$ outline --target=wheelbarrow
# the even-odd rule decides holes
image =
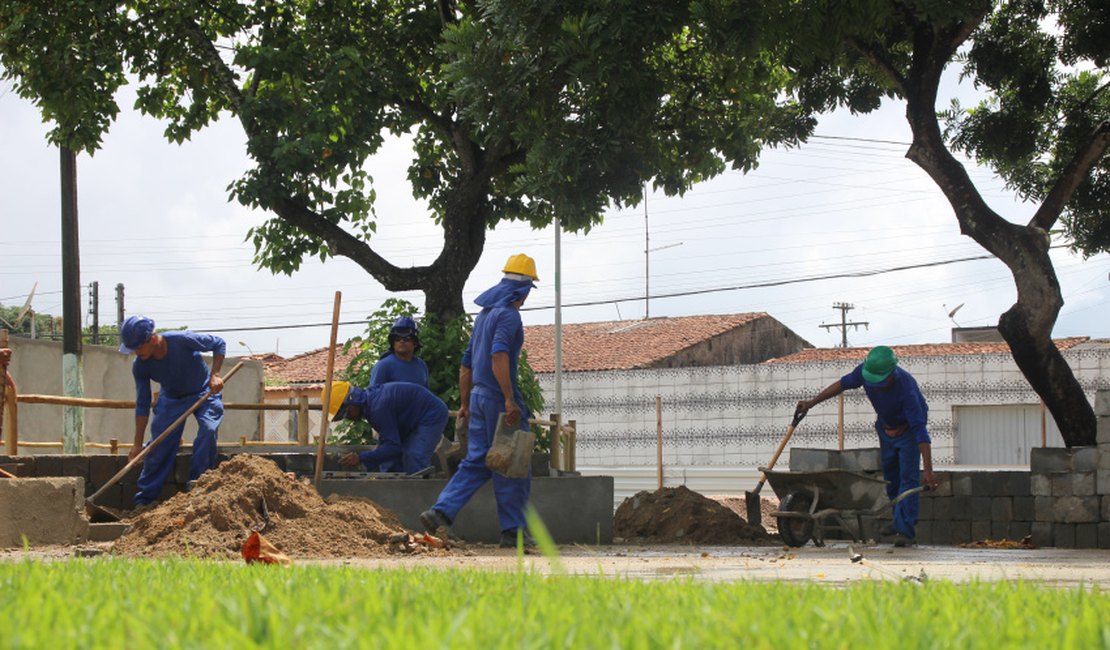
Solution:
[[[840,531],[850,537],[853,542],[862,542],[867,534],[866,522],[890,515],[894,505],[911,495],[921,492],[925,488],[920,486],[900,493],[892,500],[886,495],[887,482],[880,477],[859,472],[837,469],[813,471],[776,471],[760,468],[780,501],[779,509],[771,514],[777,521],[780,535],[786,544],[793,547],[803,547],[811,538],[816,546],[824,546],[829,532]]]

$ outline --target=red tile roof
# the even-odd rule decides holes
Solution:
[[[770,318],[765,312],[739,314],[652,318],[644,320],[613,321],[569,324],[562,325],[564,372],[643,368],[692,346],[762,318]],[[547,373],[555,371],[554,348],[554,325],[525,326],[525,348],[531,366],[536,373]]]
[[[266,379],[282,381],[290,384],[323,383],[326,378],[328,348],[322,348],[298,355],[273,364],[266,364]],[[342,347],[337,347],[334,363],[334,371],[337,375],[346,368],[357,352],[353,347],[349,353],[344,353]]]
[[[1010,354],[1009,344],[1003,342],[966,342],[958,343],[917,344],[913,345],[891,346],[899,358],[930,356],[959,355]],[[870,348],[811,348],[783,357],[768,360],[763,363],[802,363],[826,361],[850,361],[859,362],[863,360]],[[1055,340],[1058,350],[1064,351],[1089,340],[1089,337],[1072,337]]]

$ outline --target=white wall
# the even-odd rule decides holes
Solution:
[[[663,449],[665,467],[735,466],[753,468],[767,464],[788,427],[797,401],[809,398],[852,369],[847,363],[822,362],[806,364],[777,364],[578,373],[563,373],[563,418],[578,421],[577,465],[596,472],[611,468],[656,467],[656,430],[655,395],[662,397]],[[900,365],[916,377],[929,404],[929,424],[935,464],[946,465],[957,463],[953,408],[962,405],[1023,405],[1040,403],[1008,354],[997,355],[914,357],[903,359]],[[793,434],[790,447],[837,448],[837,403],[834,398],[813,409]],[[845,448],[877,447],[873,426],[874,414],[862,389],[845,393]],[[1064,354],[1093,403],[1095,389],[1110,387],[1110,350],[1095,346],[1090,349],[1072,350]],[[550,412],[554,393],[554,374],[539,375]],[[785,452],[778,462],[785,466],[790,458]]]

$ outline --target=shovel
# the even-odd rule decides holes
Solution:
[[[491,446],[486,456],[486,467],[508,478],[527,478],[530,469],[535,440],[535,433],[522,430],[505,422],[505,413],[499,415],[497,426]]]
[[[762,521],[761,501],[759,494],[766,480],[766,475],[762,474],[760,479],[753,491],[745,492],[747,518],[750,525],[754,525]],[[773,469],[777,461],[792,435],[796,427],[805,416],[805,412],[799,409],[795,411],[792,421],[766,469]]]
[[[95,500],[100,496],[110,487],[114,485],[147,456],[151,450],[166,438],[168,434],[183,424],[186,419],[192,414],[212,395],[207,390],[192,406],[167,427],[145,447],[124,467],[95,492],[85,500],[86,514],[92,522],[115,522],[120,520],[120,514],[113,509],[95,504]],[[223,378],[225,382],[242,367],[243,362],[239,361]]]

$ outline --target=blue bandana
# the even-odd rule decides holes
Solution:
[[[515,302],[523,300],[527,296],[534,285],[531,280],[520,280],[502,279],[498,284],[486,290],[475,299],[475,303],[484,308],[501,307],[506,307]]]

